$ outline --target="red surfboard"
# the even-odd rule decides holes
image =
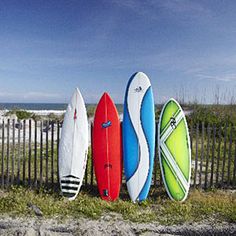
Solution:
[[[94,119],[93,136],[92,140],[93,144],[93,158],[96,178],[99,192],[102,199],[110,201],[114,201],[118,198],[120,190],[122,173],[122,160],[121,137],[121,132],[119,116],[116,108],[114,103],[108,93],[104,93],[99,102],[97,106]]]

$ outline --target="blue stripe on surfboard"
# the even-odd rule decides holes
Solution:
[[[139,160],[137,157],[139,156],[139,148],[138,139],[132,123],[130,117],[127,105],[127,100],[129,88],[132,81],[136,74],[132,75],[128,83],[125,96],[124,108],[123,117],[123,127],[122,131],[123,137],[123,153],[124,169],[126,180],[127,181],[131,178],[138,168]]]
[[[148,90],[147,90],[142,102],[141,111],[141,122],[144,134],[148,145],[149,153],[149,170],[147,179],[143,188],[139,195],[139,201],[145,200],[147,198],[150,188],[152,178],[153,166],[154,162],[155,142],[155,116],[154,103],[153,94],[151,86],[150,86]]]

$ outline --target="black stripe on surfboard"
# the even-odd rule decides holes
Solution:
[[[66,197],[71,198],[75,196],[76,194],[75,193],[63,192],[62,193],[64,197]]]
[[[73,190],[77,191],[78,189],[78,187],[66,186],[62,186],[62,191],[67,190]]]
[[[72,180],[61,180],[61,183],[64,184],[72,184],[79,185],[80,183],[80,181]]]

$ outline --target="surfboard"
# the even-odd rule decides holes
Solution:
[[[134,202],[144,201],[147,197],[150,189],[152,175],[154,158],[155,140],[155,118],[154,101],[151,83],[148,77],[143,72],[136,72],[130,79],[127,86],[125,95],[123,119],[123,127],[122,131],[123,135],[123,151],[124,169],[128,191],[131,199]]]
[[[159,157],[162,176],[165,187],[169,196],[173,200],[180,201],[184,201],[187,197],[190,185],[191,169],[191,154],[190,141],[187,123],[184,113],[177,101],[172,98],[167,101],[162,110],[160,116],[158,130],[158,141]]]
[[[77,88],[74,93],[68,105],[65,115],[61,133],[61,137],[59,145],[59,177],[62,194],[70,200],[74,200],[79,192],[81,187],[85,171],[87,159],[88,141],[88,123],[87,114],[83,98],[78,88]]]
[[[114,201],[118,198],[120,190],[122,174],[122,152],[121,145],[122,147],[121,136],[121,130],[119,116],[115,105],[108,93],[104,93],[100,100],[98,104],[95,112],[93,132],[93,159],[97,184],[100,195],[102,199],[110,201]]]

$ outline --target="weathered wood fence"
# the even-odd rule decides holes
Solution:
[[[21,122],[9,119],[0,121],[0,153],[1,157],[0,162],[0,182],[2,188],[7,188],[12,185],[21,185],[33,188],[39,188],[41,187],[58,191],[59,187],[58,168],[58,154],[61,125],[59,122],[51,121],[45,121],[23,120]],[[213,125],[206,126],[202,123],[190,128],[192,159],[192,167],[191,186],[205,189],[210,188],[234,188],[236,184],[236,127],[227,125],[220,127]],[[92,189],[96,184],[96,180],[94,174],[92,158],[92,152],[90,147],[87,166],[84,181],[84,186]],[[163,185],[159,165],[158,152],[156,147],[156,155],[153,174],[153,186],[155,187]],[[92,124],[90,128],[92,136]]]

